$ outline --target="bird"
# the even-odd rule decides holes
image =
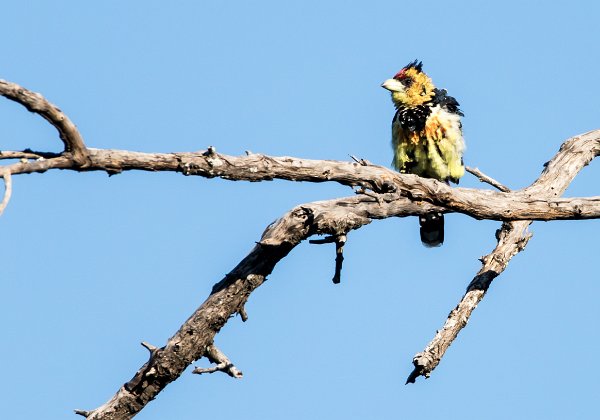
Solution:
[[[463,157],[465,146],[462,130],[461,118],[463,114],[456,99],[448,95],[446,90],[436,88],[431,79],[423,70],[422,61],[414,60],[402,68],[393,78],[385,80],[381,86],[391,92],[391,98],[396,110],[392,123],[392,146],[394,155],[392,165],[397,171],[434,179],[447,183],[452,182],[457,184],[465,172]],[[444,214],[437,212],[432,212],[419,216],[421,242],[427,247],[441,246],[444,241]]]

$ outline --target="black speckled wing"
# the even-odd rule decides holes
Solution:
[[[461,116],[465,116],[464,115],[459,108],[459,104],[457,100],[453,97],[447,95],[447,91],[444,89],[440,89],[434,88],[434,96],[430,102],[433,106],[438,105],[450,112]]]

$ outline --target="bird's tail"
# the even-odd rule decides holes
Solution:
[[[444,215],[438,212],[434,212],[423,215],[419,217],[420,227],[420,235],[422,243],[427,247],[433,247],[442,246],[444,239]]]

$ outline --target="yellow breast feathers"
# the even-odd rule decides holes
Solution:
[[[411,131],[402,128],[399,122],[395,121],[392,130],[392,138],[394,150],[394,157],[393,166],[401,172],[410,173],[445,181],[450,180],[456,183],[464,174],[464,166],[462,160],[462,155],[465,148],[459,115],[451,113],[439,106],[434,106],[426,120],[423,129],[416,131]]]

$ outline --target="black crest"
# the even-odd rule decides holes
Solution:
[[[413,68],[419,72],[422,72],[422,65],[423,67],[422,61],[415,59],[415,60],[406,65],[404,68],[405,69]]]

